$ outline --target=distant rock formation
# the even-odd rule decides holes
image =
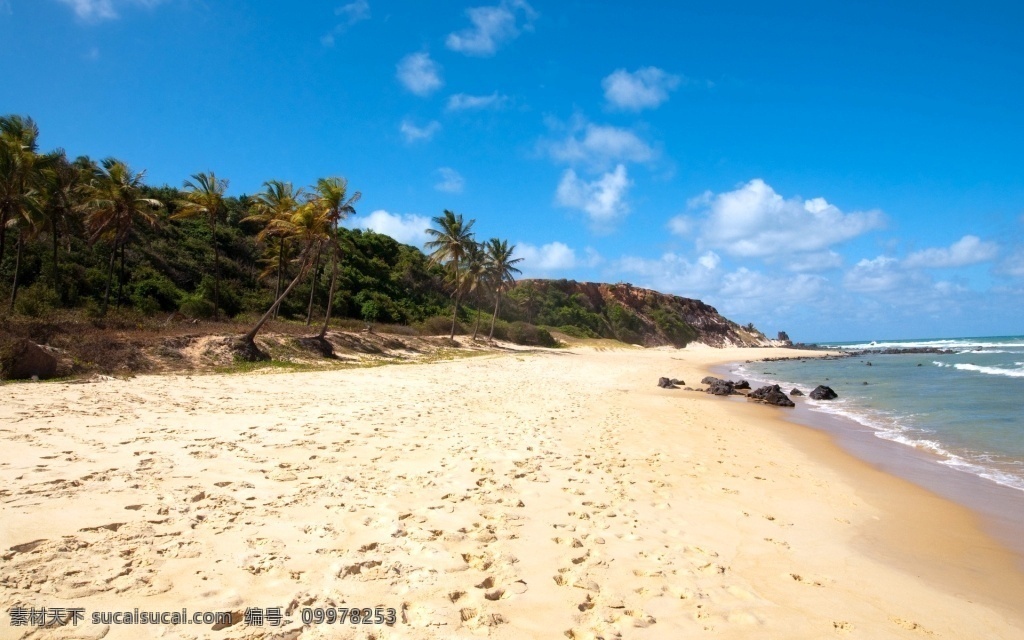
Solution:
[[[802,391],[797,388],[795,388],[791,390],[790,395],[793,396],[803,396],[805,395]]]
[[[671,345],[681,347],[690,342],[698,342],[715,347],[740,346],[772,347],[772,341],[756,329],[752,331],[724,317],[713,307],[698,300],[662,293],[624,283],[611,284],[562,280],[524,279],[518,282],[515,288],[533,287],[539,300],[563,300],[560,304],[580,315],[588,314],[591,326],[585,328],[601,336],[650,347]],[[573,322],[572,326],[579,326],[579,320],[572,320],[573,314],[566,313],[565,318]],[[552,288],[558,292],[551,296]]]

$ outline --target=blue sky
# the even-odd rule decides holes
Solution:
[[[1024,43],[1024,5],[1013,2],[716,2],[459,2],[168,0],[0,0],[0,112],[28,114],[40,124],[42,148],[64,147],[71,155],[115,156],[146,172],[149,183],[178,185],[193,172],[213,170],[230,180],[232,194],[255,193],[268,178],[309,185],[319,176],[343,175],[364,195],[351,225],[375,228],[412,244],[423,242],[423,228],[446,207],[475,220],[479,237],[505,237],[518,246],[526,275],[630,283],[705,300],[736,321],[805,340],[1024,334]]]

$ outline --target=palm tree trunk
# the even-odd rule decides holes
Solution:
[[[454,340],[455,330],[456,325],[458,308],[461,294],[461,288],[459,280],[458,263],[457,259],[453,261],[454,265],[455,285],[455,298],[453,314],[450,337],[450,340]]]
[[[121,243],[120,264],[119,283],[117,297],[117,307],[121,308],[123,286],[125,275],[125,243]]]
[[[56,222],[54,222],[52,236],[52,257],[53,261],[52,274],[54,294],[63,302],[62,291],[58,281],[59,277],[58,258],[58,235]]]
[[[8,212],[5,210],[0,210],[0,265],[2,267],[6,244],[6,224],[8,216]]]
[[[475,297],[476,311],[476,320],[472,340],[476,341],[478,334],[480,322],[480,311],[479,296],[479,292],[477,292]]]
[[[219,294],[220,272],[219,261],[219,248],[217,240],[217,221],[215,215],[212,224],[212,242],[215,254],[215,301],[214,320],[219,320],[220,301]]]
[[[109,302],[109,297],[114,264],[117,253],[117,248],[116,245],[112,250],[108,266],[108,274],[102,307],[101,308],[101,316],[106,314]]]
[[[300,265],[299,272],[284,291],[278,297],[270,308],[260,319],[257,323],[241,340],[249,343],[253,343],[256,336],[262,327],[271,317],[276,311],[281,302],[296,285],[304,274],[304,265]]]
[[[280,293],[282,284],[283,274],[284,246],[284,239],[282,238],[279,245],[279,258],[277,280],[275,295],[276,300],[280,301],[281,297]],[[277,305],[276,304],[272,307],[273,313],[273,317],[276,319],[278,315]]]
[[[311,280],[311,291],[307,311],[306,326],[309,326],[311,322],[311,317],[315,293],[316,289],[317,277],[321,252],[321,247],[318,247],[314,262]]]
[[[329,292],[328,302],[323,325],[319,337],[323,339],[327,331],[332,311],[333,300],[337,276],[338,258],[338,251],[337,247],[333,247],[332,256],[332,274]]]
[[[17,250],[11,294],[9,308],[13,313],[19,283],[18,276],[19,276],[20,264],[23,254],[23,233],[19,233],[17,240]]]
[[[490,326],[490,330],[488,338],[489,341],[493,341],[493,335],[495,323],[498,313],[500,301],[500,290],[495,292],[496,297],[496,301],[494,313],[492,317],[492,321]]]

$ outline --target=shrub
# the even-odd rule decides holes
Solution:
[[[451,328],[451,318],[443,316],[434,316],[424,320],[417,328],[422,335],[449,335]],[[461,323],[457,322],[455,329],[456,335],[463,335],[466,333],[464,328]]]
[[[697,337],[697,331],[684,321],[676,314],[670,312],[663,309],[656,309],[651,312],[651,316],[654,320],[656,325],[666,336],[671,341],[674,346],[682,348]]]
[[[39,281],[19,291],[15,304],[15,311],[21,314],[32,317],[40,317],[45,315],[60,304],[59,299],[49,287]]]
[[[515,321],[509,327],[509,340],[517,344],[531,346],[555,347],[558,344],[547,330],[521,321]]]
[[[213,303],[196,294],[185,297],[180,306],[180,312],[187,317],[192,318],[199,318],[203,319],[210,318],[214,315],[215,309]]]
[[[571,325],[565,325],[557,328],[559,329],[557,330],[571,337],[580,338],[599,338],[598,334],[588,328]]]

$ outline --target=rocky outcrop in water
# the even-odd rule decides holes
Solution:
[[[779,385],[771,385],[759,388],[748,395],[748,399],[755,400],[768,404],[776,406],[789,407],[794,407],[795,403],[780,389]]]
[[[832,400],[838,398],[838,394],[830,387],[825,385],[818,385],[810,394],[810,398],[816,400]]]

